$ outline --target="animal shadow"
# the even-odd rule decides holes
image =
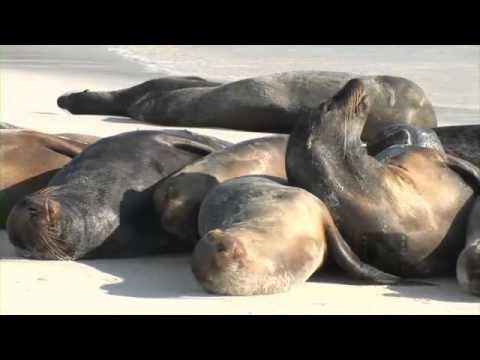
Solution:
[[[462,290],[455,277],[446,277],[442,278],[434,278],[426,280],[435,284],[435,286],[425,286],[389,285],[388,288],[396,293],[391,293],[385,294],[382,296],[401,298],[409,298],[419,300],[430,300],[447,302],[466,303],[480,303],[480,297],[475,296],[467,293]]]
[[[190,255],[163,255],[161,256],[155,256],[138,258],[120,259],[84,260],[81,263],[95,268],[100,271],[110,274],[116,277],[121,278],[121,282],[102,285],[101,289],[114,296],[122,296],[140,298],[168,298],[191,297],[205,297],[209,296],[197,283],[190,269]]]
[[[132,119],[133,118],[123,117],[107,117],[102,119],[103,122],[117,123],[134,124],[145,124],[152,125],[145,122],[140,121]]]
[[[112,238],[91,253],[89,259],[85,259],[79,262],[122,279],[120,282],[102,285],[101,289],[112,295],[142,298],[177,298],[183,296],[205,296],[206,294],[197,283],[191,271],[190,262],[191,245],[187,246],[171,236],[159,227],[153,206],[152,195],[155,185],[140,192],[130,190],[125,193],[120,208],[120,226],[112,233]],[[106,253],[111,258],[106,258]]]
[[[460,287],[455,277],[435,277],[417,280],[430,284],[430,285],[413,284],[385,285],[385,289],[390,291],[381,295],[386,297],[399,298],[406,298],[418,301],[427,302],[432,300],[445,302],[468,303],[480,303],[480,298],[464,292]],[[378,286],[380,285],[366,283],[363,281],[350,278],[348,275],[337,269],[328,269],[328,270],[315,273],[308,281],[311,282],[316,282],[336,284],[341,284],[347,286]]]

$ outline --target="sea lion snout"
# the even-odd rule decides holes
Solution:
[[[367,91],[367,89],[364,83],[361,79],[352,79],[339,91],[333,96],[331,100],[324,103],[323,112],[327,113],[334,109],[341,111],[345,114],[345,120],[353,120],[359,116],[363,116],[366,118],[369,114],[372,107],[372,101]]]
[[[68,94],[64,94],[57,99],[57,103],[58,107],[62,108],[63,109],[68,109],[69,105],[69,96]]]
[[[201,282],[206,281],[210,281],[219,274],[231,271],[235,271],[245,266],[246,254],[245,248],[241,243],[241,241],[219,229],[215,229],[208,232],[199,242],[195,247],[193,259],[193,271],[197,278]]]
[[[261,270],[261,266],[255,265],[252,268],[252,262],[249,261],[247,252],[245,247],[240,238],[218,229],[215,229],[207,233],[200,241],[195,248],[193,258],[192,267],[192,271],[195,277],[205,290],[211,293],[227,295],[251,295],[257,293],[258,287],[255,274]]]
[[[11,243],[16,247],[19,254],[24,257],[45,259],[54,258],[59,258],[58,254],[53,254],[49,251],[45,252],[46,256],[40,255],[46,247],[51,247],[58,242],[56,238],[61,209],[60,204],[54,200],[41,196],[27,196],[21,200],[15,205],[7,219],[7,229]]]
[[[352,99],[358,100],[363,97],[366,93],[366,89],[363,80],[356,78],[350,80],[345,84],[343,88],[339,90],[333,98],[336,102],[344,102],[345,100]]]
[[[243,259],[246,258],[246,251],[240,240],[218,229],[216,229],[207,233],[197,246],[199,249],[198,253],[201,257],[203,262],[205,261],[215,268],[220,269],[230,266],[234,263],[238,266],[243,265]]]

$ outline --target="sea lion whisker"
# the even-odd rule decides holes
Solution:
[[[43,234],[41,235],[42,239],[47,246],[51,252],[57,259],[62,260],[63,258],[64,253],[57,247],[52,237],[47,233],[48,234]]]
[[[59,254],[55,248],[56,247],[53,247],[48,239],[48,235],[46,236],[41,232],[39,232],[39,238],[43,244],[47,247],[48,251],[56,258],[61,260],[61,253],[59,256]]]
[[[48,226],[46,227],[46,231],[39,231],[39,237],[42,242],[47,248],[53,256],[60,260],[66,260],[71,258],[61,247],[57,246],[57,243],[52,239],[58,236],[58,228],[54,227],[56,226],[50,222],[48,222]]]

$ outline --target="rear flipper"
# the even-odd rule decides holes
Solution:
[[[336,263],[345,271],[354,277],[360,279],[376,284],[391,285],[408,285],[433,286],[434,284],[420,281],[404,279],[395,275],[384,272],[363,262],[351,249],[338,230],[332,218],[326,226],[328,248],[331,252]]]
[[[42,134],[42,143],[49,149],[55,152],[71,158],[73,158],[81,153],[88,144],[81,143],[73,140],[69,140],[53,135],[46,134]]]

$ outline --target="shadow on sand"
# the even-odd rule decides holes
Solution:
[[[463,292],[455,277],[447,277],[420,279],[418,280],[427,282],[433,285],[391,285],[385,286],[385,289],[394,293],[384,293],[382,296],[396,298],[407,298],[422,301],[429,301],[429,300],[446,302],[469,303],[480,303],[480,298]],[[309,282],[340,284],[347,286],[379,286],[375,285],[365,284],[364,282],[351,279],[339,272],[335,271],[314,274],[309,280]]]
[[[189,255],[167,255],[138,258],[107,260],[95,260],[81,261],[82,264],[95,268],[101,271],[122,279],[118,283],[102,285],[101,289],[112,295],[140,298],[182,298],[207,299],[215,296],[204,291],[196,281],[191,271]],[[420,301],[436,301],[466,303],[480,303],[480,298],[464,293],[459,286],[455,278],[435,278],[426,280],[434,286],[419,285],[385,286],[386,293],[381,295],[388,297],[408,298]],[[334,284],[346,286],[379,286],[365,284],[364,282],[353,280],[338,271],[329,270],[325,272],[314,274],[307,282]]]
[[[212,296],[205,292],[197,283],[190,269],[190,256],[186,255],[168,255],[164,256],[156,256],[126,259],[98,260],[87,260],[81,261],[81,263],[121,279],[118,283],[101,285],[101,289],[111,295],[141,298],[179,298],[192,297],[199,298]]]
[[[261,134],[258,136],[267,136],[274,133],[266,132],[252,131],[232,129],[227,127],[215,127],[201,126],[197,126],[193,123],[186,125],[179,126],[159,124],[152,123],[135,120],[131,118],[125,117],[107,117],[102,119],[103,122],[117,123],[132,124],[139,124],[159,127],[159,130],[166,129],[179,129],[177,128],[186,129],[190,129],[190,131],[195,131],[191,129],[208,130],[214,130],[227,131],[231,133],[248,133],[252,132]]]
[[[52,115],[56,116],[60,115],[60,114],[52,112],[40,112],[36,111],[38,112],[33,112],[34,114],[47,115]]]
[[[124,259],[110,259],[88,260],[79,261],[80,264],[85,265],[121,279],[118,283],[101,285],[101,289],[111,295],[139,298],[177,298],[208,299],[215,296],[205,292],[196,281],[191,271],[189,255],[166,255]],[[420,301],[437,301],[463,303],[480,303],[480,298],[463,292],[454,277],[426,279],[435,286],[405,286],[386,286],[387,293],[382,296],[396,298],[407,298]],[[377,286],[350,279],[340,272],[330,270],[314,274],[308,281],[316,283],[323,283],[357,287],[362,286]],[[10,245],[6,231],[2,230],[0,234],[0,259],[18,258],[14,252],[14,248]]]
[[[424,287],[422,286],[387,286],[391,290],[396,292],[383,295],[387,297],[407,298],[423,300],[430,300],[447,302],[466,303],[480,303],[480,298],[470,294],[466,293],[462,290],[455,277],[451,277],[447,278],[438,278],[430,280],[437,286]]]
[[[135,120],[127,117],[107,117],[102,119],[103,122],[117,123],[134,124],[152,125],[156,125],[140,121]]]

